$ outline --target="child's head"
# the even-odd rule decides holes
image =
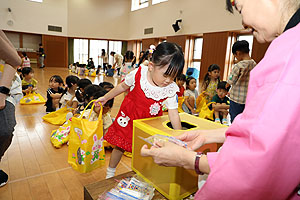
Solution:
[[[234,56],[235,56],[238,61],[240,61],[244,59],[242,58],[246,55],[249,55],[250,50],[249,47],[249,43],[245,40],[241,40],[243,41],[238,41],[233,44],[232,48],[232,52]]]
[[[150,74],[152,81],[156,86],[160,87],[164,87],[172,83],[175,78],[179,74],[181,74],[184,66],[184,56],[181,47],[174,43],[164,42],[158,45],[154,51],[152,57],[152,59],[148,66]]]
[[[92,85],[92,83],[89,79],[85,78],[81,79],[77,82],[77,84],[78,88],[75,94],[77,99],[79,102],[83,102],[84,100],[83,98],[84,88],[88,86],[88,85]]]
[[[125,54],[124,58],[125,62],[131,62],[134,58],[134,53],[131,51],[127,51]]]
[[[26,58],[27,58],[27,56],[26,52],[22,52],[22,56]]]
[[[186,81],[186,76],[184,74],[180,74],[177,78],[176,76],[176,82],[179,87],[182,87]]]
[[[204,78],[203,85],[204,90],[206,90],[211,80],[217,80],[219,81],[220,72],[220,68],[217,64],[213,64],[208,67],[208,71],[205,76]]]
[[[56,88],[60,87],[64,85],[63,79],[58,75],[53,75],[49,80],[49,87],[53,89],[58,89]]]
[[[194,89],[195,91],[196,85],[196,79],[193,77],[188,77],[186,80],[186,88],[193,91]]]
[[[34,76],[34,70],[30,67],[24,67],[22,70],[22,74],[25,79],[32,79]]]
[[[102,82],[98,85],[108,92],[109,91],[114,88],[114,85],[112,83],[108,82]]]
[[[217,95],[218,95],[220,99],[222,99],[227,95],[230,88],[230,86],[228,87],[226,87],[227,83],[226,81],[222,81],[218,83],[217,88]]]
[[[66,81],[67,87],[70,89],[74,89],[74,91],[77,87],[77,83],[79,80],[79,78],[78,77],[73,75],[70,75],[66,77]]]
[[[114,51],[111,51],[110,55],[113,56],[116,54]]]

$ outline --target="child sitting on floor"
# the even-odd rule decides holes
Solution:
[[[184,95],[185,87],[184,89],[184,84],[186,81],[186,76],[183,74],[182,74],[177,77],[176,78],[176,84],[177,84],[179,88],[179,92],[176,93],[178,97],[183,97]]]
[[[45,105],[46,107],[46,113],[56,111],[57,108],[59,108],[59,101],[64,91],[64,89],[62,88],[64,84],[63,80],[60,76],[56,75],[55,75],[51,77],[49,81],[49,87],[47,91],[47,100]]]
[[[198,92],[196,89],[196,79],[192,77],[188,77],[186,81],[186,89],[184,92],[185,99],[183,104],[182,107],[185,112],[191,114],[196,114],[196,100],[198,97]]]
[[[222,124],[224,125],[228,125],[227,116],[229,112],[229,99],[226,95],[228,94],[229,88],[226,88],[227,81],[223,81],[217,84],[217,93],[212,99],[212,108],[214,109],[215,121],[217,123],[221,123],[220,117],[222,117]]]
[[[29,93],[35,92],[37,89],[36,84],[37,86],[37,80],[34,79],[34,72],[32,68],[30,67],[26,67],[22,69],[22,74],[23,78],[22,83],[22,89],[23,95],[25,95]]]

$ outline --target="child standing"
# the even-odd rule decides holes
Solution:
[[[160,116],[162,115],[162,102],[167,99],[170,120],[174,129],[181,129],[181,124],[177,108],[176,92],[178,91],[178,87],[173,80],[177,75],[182,73],[184,62],[184,57],[181,48],[177,45],[173,43],[164,42],[159,44],[153,54],[152,60],[148,66],[142,66],[128,74],[123,82],[109,92],[103,97],[99,98],[96,102],[100,102],[103,106],[109,100],[118,95],[130,89],[130,91],[123,101],[116,119],[104,137],[110,144],[116,145],[112,153],[107,171],[106,179],[114,176],[116,168],[124,152],[125,151],[132,152],[132,138],[133,120],[138,119]]]
[[[27,55],[26,52],[22,52],[22,60],[21,69],[25,68],[26,67],[31,67],[30,62],[30,60]]]
[[[126,75],[130,73],[134,68],[135,62],[136,64],[136,58],[135,60],[134,53],[131,51],[127,51],[124,57],[124,60],[123,65],[121,69],[121,81],[123,81],[124,80]]]
[[[220,82],[220,77],[219,79],[220,73],[220,68],[218,65],[214,64],[213,64],[209,66],[207,74],[205,76],[202,86],[202,92],[205,91],[206,99],[207,103],[211,102],[212,97],[215,95],[216,95],[216,91],[218,83]]]
[[[186,81],[186,90],[184,91],[184,95],[186,99],[185,100],[182,106],[183,110],[187,113],[192,114],[196,114],[196,100],[198,97],[198,92],[196,89],[196,79],[193,77],[188,77]]]
[[[34,79],[34,72],[32,68],[30,67],[26,67],[22,69],[22,74],[23,78],[22,83],[22,91],[24,95],[29,94],[27,93],[35,92],[37,89],[36,84],[37,86],[37,80]]]
[[[49,81],[49,87],[47,91],[47,100],[45,106],[46,106],[46,110],[47,114],[49,112],[57,111],[56,110],[59,106],[59,101],[64,91],[63,87],[64,83],[61,77],[57,75],[55,75],[51,77]]]
[[[228,86],[230,85],[232,86],[230,92],[230,107],[229,111],[232,123],[234,119],[238,114],[242,113],[245,107],[246,98],[248,89],[248,85],[250,76],[250,71],[256,66],[256,62],[250,57],[249,52],[250,51],[248,42],[244,40],[240,41],[238,41],[233,44],[232,51],[233,54],[239,63],[235,64],[231,72],[227,81],[228,82]]]
[[[222,118],[222,124],[224,125],[228,125],[227,117],[228,113],[229,105],[229,98],[226,96],[228,93],[229,88],[227,87],[226,86],[227,82],[225,81],[223,81],[219,83],[217,87],[217,93],[212,99],[212,107],[214,110],[215,118],[215,122],[220,123],[221,123],[220,118],[221,116]]]
[[[183,97],[184,95],[185,87],[184,89],[184,84],[186,81],[186,76],[184,74],[180,74],[177,78],[176,76],[176,83],[179,88],[179,92],[176,93],[178,97]]]

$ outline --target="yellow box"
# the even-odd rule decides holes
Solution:
[[[133,142],[132,169],[147,182],[151,184],[162,194],[169,199],[175,200],[184,198],[197,191],[198,183],[198,175],[192,170],[188,170],[178,167],[166,167],[160,166],[154,163],[152,157],[142,157],[140,154],[140,148],[147,143],[138,137],[139,136],[145,138],[157,134],[172,136],[180,135],[187,130],[173,130],[167,126],[170,122],[168,116],[166,115],[160,117],[134,120],[133,125]],[[195,127],[188,129],[193,130],[201,129],[205,130],[210,129],[215,129],[224,127],[223,125],[219,124],[184,113],[179,113],[182,123],[186,123]],[[216,144],[202,146],[200,150],[204,152],[217,150],[217,144]]]

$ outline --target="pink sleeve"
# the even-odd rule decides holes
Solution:
[[[217,158],[219,153],[217,152],[208,152],[207,155],[208,163],[210,168],[212,168]]]

